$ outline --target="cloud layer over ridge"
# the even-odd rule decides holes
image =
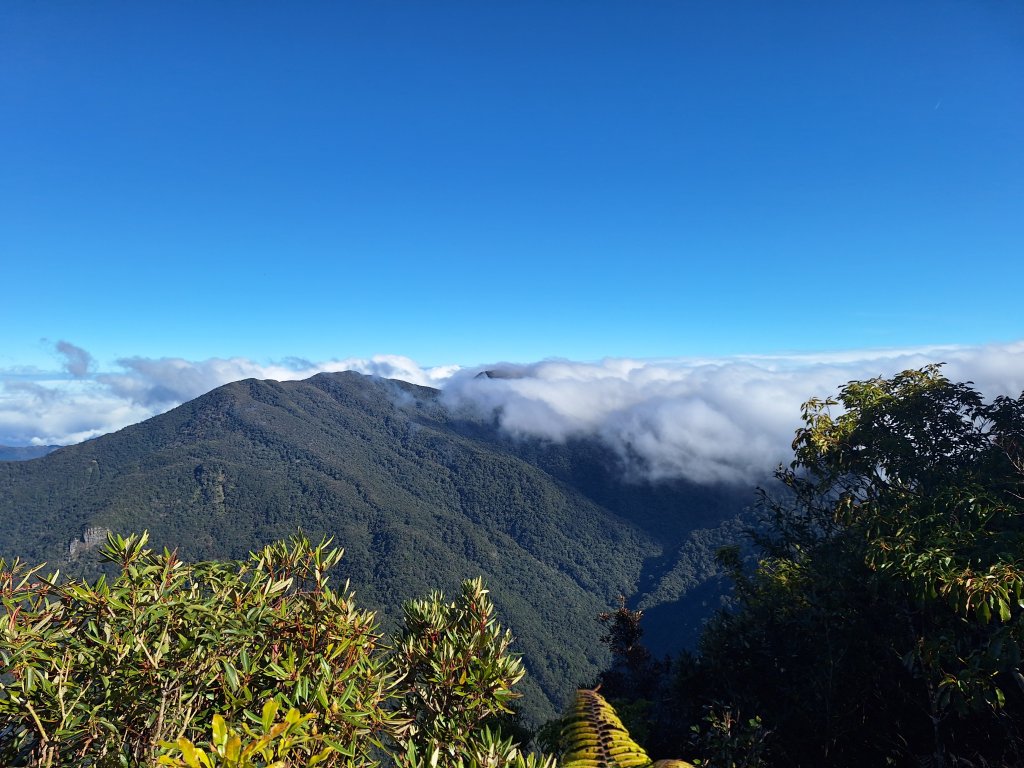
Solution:
[[[349,370],[441,388],[450,404],[494,413],[504,429],[513,434],[558,440],[589,435],[597,436],[618,453],[633,473],[655,479],[680,477],[703,483],[721,481],[756,481],[789,456],[789,445],[798,422],[800,404],[811,396],[831,395],[846,381],[886,375],[936,362],[946,362],[945,373],[954,380],[971,380],[988,397],[1020,394],[1024,387],[1024,345],[1024,341],[998,345],[857,351],[811,355],[655,360],[608,359],[592,363],[561,360],[464,368],[456,366],[422,367],[406,357],[389,355],[318,362],[294,359],[266,366],[243,358],[190,361],[174,358],[125,357],[114,371],[92,373],[95,363],[87,351],[63,341],[55,348],[65,358],[64,373],[0,371],[0,444],[70,444],[121,428],[167,410],[220,385],[243,378],[302,379],[324,371]],[[484,370],[495,372],[493,377],[477,375]]]

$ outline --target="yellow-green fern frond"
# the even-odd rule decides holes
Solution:
[[[566,747],[561,764],[563,768],[692,768],[691,764],[680,760],[660,760],[656,763],[652,762],[644,750],[632,739],[611,705],[597,691],[582,689],[577,692],[575,700],[563,720],[562,740]]]

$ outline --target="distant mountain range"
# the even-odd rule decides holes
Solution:
[[[0,463],[0,556],[19,556],[78,574],[95,575],[101,568],[95,551],[107,532],[150,531],[154,546],[177,547],[186,558],[238,558],[257,547],[301,530],[313,539],[328,535],[347,550],[338,578],[350,580],[361,606],[378,610],[384,622],[394,621],[403,600],[440,588],[453,595],[461,579],[483,575],[528,667],[524,709],[535,721],[555,714],[579,685],[591,682],[607,660],[596,615],[615,606],[619,593],[649,613],[649,638],[655,650],[665,653],[690,643],[720,594],[713,554],[718,546],[738,539],[751,489],[709,488],[682,483],[637,484],[622,480],[618,458],[596,441],[576,440],[562,444],[510,438],[489,417],[446,409],[437,390],[345,371],[293,382],[247,380],[229,384],[142,423],[34,460]]]
[[[0,461],[19,461],[28,460],[40,457],[52,452],[60,447],[56,445],[36,446],[8,446],[0,445]]]

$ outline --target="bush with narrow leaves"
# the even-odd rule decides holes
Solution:
[[[517,695],[511,689],[525,674],[521,661],[509,653],[513,635],[497,623],[493,604],[481,579],[464,581],[459,601],[446,602],[443,594],[436,592],[427,598],[408,602],[404,607],[404,630],[396,645],[395,663],[400,701],[399,711],[407,724],[396,733],[401,747],[413,745],[426,754],[434,753],[454,760],[486,719],[499,712],[510,712],[510,704]]]
[[[0,565],[0,763],[13,766],[121,766],[163,764],[242,766],[367,765],[389,754],[403,758],[410,750],[444,748],[444,760],[471,759],[477,746],[495,743],[479,734],[482,721],[509,708],[513,685],[523,675],[519,660],[508,654],[511,635],[498,626],[482,582],[466,582],[460,602],[448,604],[440,594],[406,605],[406,629],[391,642],[381,637],[373,614],[356,608],[349,588],[334,590],[326,573],[343,555],[326,542],[314,546],[301,536],[269,546],[242,562],[183,563],[173,552],[146,549],[146,537],[109,536],[104,556],[122,568],[117,578],[95,582],[65,581],[17,561]],[[287,711],[283,724],[268,721],[269,708]],[[212,724],[213,742],[203,742]]]

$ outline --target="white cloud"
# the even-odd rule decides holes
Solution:
[[[453,376],[444,388],[450,402],[479,407],[495,412],[502,426],[513,434],[540,436],[555,440],[594,433],[620,454],[630,471],[652,478],[683,477],[698,482],[757,480],[791,455],[790,443],[799,421],[800,404],[812,396],[832,395],[847,381],[886,375],[936,362],[946,362],[945,374],[954,380],[972,380],[986,396],[1019,395],[1024,388],[1024,341],[1010,344],[969,347],[944,347],[903,350],[873,350],[806,355],[648,361],[615,359],[592,363],[549,361],[528,365],[496,365],[500,378],[475,378],[467,372]]]
[[[972,380],[986,396],[1019,395],[1024,388],[1024,346],[1024,342],[971,347],[942,347],[707,359],[636,360],[619,358],[587,363],[556,359],[530,364],[499,364],[470,369],[451,366],[424,368],[409,358],[393,355],[314,362],[296,359],[266,366],[243,358],[191,361],[174,358],[125,358],[115,371],[76,377],[0,373],[0,444],[67,444],[112,431],[161,412],[223,384],[248,377],[282,380],[306,378],[320,372],[348,370],[442,388],[449,404],[494,413],[511,434],[559,440],[593,434],[617,451],[631,471],[654,478],[683,477],[699,482],[757,479],[789,457],[789,445],[798,422],[800,404],[809,397],[833,394],[847,381],[887,375],[935,362],[946,362],[945,373],[953,380]],[[92,361],[87,352],[69,344],[68,362]],[[486,369],[500,374],[494,378],[477,376]]]

